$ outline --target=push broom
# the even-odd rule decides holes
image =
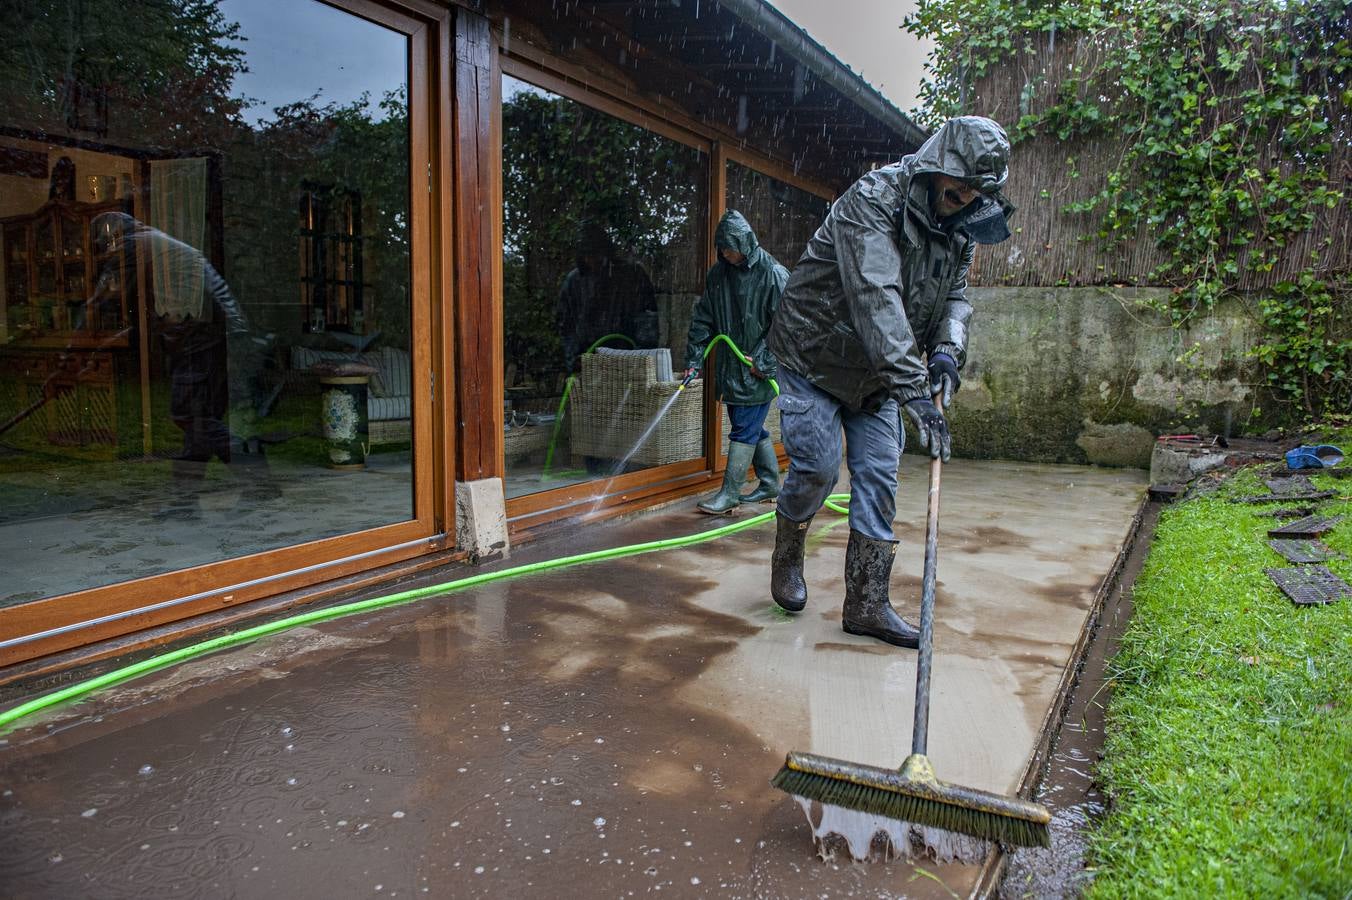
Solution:
[[[926,754],[936,577],[941,461],[936,455],[930,462],[926,535],[914,717],[911,753],[897,771],[800,752],[789,752],[783,766],[772,781],[773,786],[804,799],[853,811],[1017,846],[1050,846],[1049,811],[1041,804],[939,781]]]

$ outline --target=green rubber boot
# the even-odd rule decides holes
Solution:
[[[740,497],[742,503],[768,502],[777,498],[779,491],[779,477],[778,460],[775,454],[773,440],[767,437],[756,444],[753,460],[754,468],[760,483],[749,493]]]
[[[740,491],[756,448],[752,445],[738,442],[730,442],[724,479],[720,491],[707,500],[699,503],[697,508],[702,512],[714,515],[728,514],[741,503]]]

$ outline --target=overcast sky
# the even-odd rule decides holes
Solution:
[[[901,110],[909,112],[915,105],[924,62],[929,48],[900,28],[901,20],[916,7],[914,0],[768,0],[771,4],[859,74]]]

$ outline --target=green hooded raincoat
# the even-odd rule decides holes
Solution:
[[[721,258],[707,273],[705,289],[693,311],[687,346],[687,368],[703,366],[702,354],[712,338],[719,333],[725,333],[767,378],[756,378],[747,367],[722,345],[718,350],[714,383],[718,399],[727,404],[749,406],[767,403],[774,398],[774,392],[767,380],[777,374],[777,362],[766,346],[766,338],[783,290],[789,278],[788,271],[760,246],[750,225],[740,212],[729,210],[721,218],[715,234],[715,248],[729,248],[745,255],[745,260],[735,267]]]

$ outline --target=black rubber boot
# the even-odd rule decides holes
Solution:
[[[898,542],[868,538],[851,529],[847,550],[845,566],[846,593],[842,617],[842,628],[847,633],[874,637],[894,645],[914,649],[918,647],[919,630],[898,615],[890,603],[889,594],[890,575]]]
[[[702,512],[715,515],[728,514],[741,503],[740,491],[755,451],[754,445],[736,442],[730,442],[724,479],[720,491],[709,499],[698,504],[698,509]]]
[[[795,522],[776,512],[776,539],[772,557],[771,588],[772,597],[778,606],[789,612],[798,612],[804,609],[807,599],[807,591],[803,571],[806,534],[813,518],[800,523]]]
[[[756,444],[753,460],[754,468],[760,482],[755,489],[740,498],[742,503],[767,502],[776,498],[779,492],[779,477],[778,460],[774,450],[773,440],[767,437]]]

